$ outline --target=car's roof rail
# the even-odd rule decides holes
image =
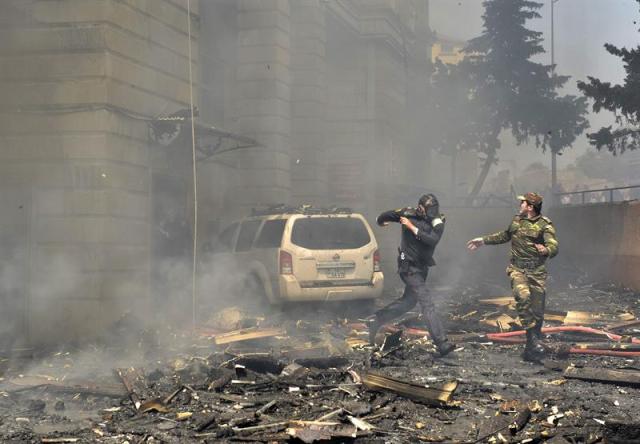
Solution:
[[[258,216],[284,214],[302,214],[306,215],[325,214],[349,214],[353,213],[352,209],[347,207],[316,207],[309,205],[301,205],[296,207],[283,204],[276,205],[273,205],[266,208],[257,209],[253,207],[251,216]]]

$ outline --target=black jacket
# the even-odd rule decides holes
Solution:
[[[420,268],[424,268],[436,265],[433,257],[434,251],[443,234],[445,222],[443,214],[435,218],[423,218],[416,215],[414,211],[407,211],[407,209],[398,209],[384,212],[378,216],[377,221],[378,225],[382,225],[386,222],[399,222],[402,216],[407,217],[418,229],[417,235],[402,225],[402,233],[400,251],[404,253],[407,260]]]

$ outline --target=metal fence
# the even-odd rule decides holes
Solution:
[[[591,203],[612,202],[620,202],[636,200],[640,200],[640,185],[629,186],[584,190],[558,193],[554,193],[554,200],[556,204],[561,206],[566,205],[582,205]]]

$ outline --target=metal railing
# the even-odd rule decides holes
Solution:
[[[573,205],[606,202],[621,202],[635,200],[640,200],[640,185],[634,185],[632,186],[627,186],[584,190],[568,192],[554,193],[554,200],[557,205]],[[624,190],[630,190],[626,194]]]

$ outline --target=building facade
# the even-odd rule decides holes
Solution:
[[[0,185],[3,206],[1,252],[3,291],[13,294],[23,336],[34,343],[69,338],[105,327],[129,310],[146,314],[157,296],[151,282],[158,254],[184,260],[189,254],[194,197],[191,166],[190,109],[192,101],[196,111],[198,160],[197,167],[199,230],[203,243],[229,220],[247,214],[251,207],[276,203],[350,206],[370,214],[400,201],[410,203],[429,186],[430,151],[424,123],[431,63],[431,33],[428,27],[428,0],[154,0],[4,0],[0,7]],[[178,239],[187,246],[170,248]]]

